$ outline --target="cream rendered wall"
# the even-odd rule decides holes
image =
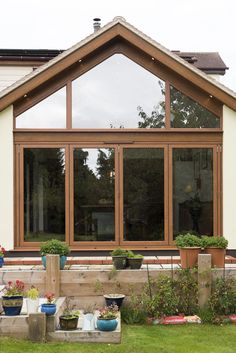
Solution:
[[[0,113],[0,159],[1,163],[0,168],[0,244],[8,250],[13,249],[14,245],[14,237],[13,214],[13,130],[13,107],[11,106],[6,109]]]
[[[224,133],[223,138],[223,234],[229,241],[229,249],[236,249],[236,112],[232,110],[226,106],[224,106],[223,111],[223,129]]]
[[[0,66],[0,91],[9,86],[31,72],[32,72],[33,68],[30,66]]]

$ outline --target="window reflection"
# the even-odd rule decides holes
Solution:
[[[124,149],[124,203],[124,239],[130,241],[156,241],[164,240],[164,150],[160,148],[131,148],[129,149]]]
[[[164,127],[165,115],[165,83],[152,74],[121,54],[115,54],[80,77],[73,81],[72,124],[74,128],[158,128]]]
[[[59,90],[37,104],[20,115],[16,119],[16,128],[66,128],[66,88],[64,87]]]
[[[61,240],[65,239],[65,149],[45,148],[28,148],[24,150],[24,240],[30,242],[42,242],[53,238]]]
[[[184,148],[182,149],[173,149],[173,210],[174,236],[175,236],[181,233],[188,232],[199,234],[213,235],[213,150],[210,148]]]
[[[74,239],[77,241],[113,241],[115,238],[115,203],[114,199],[115,185],[115,180],[114,149],[110,148],[97,149],[95,148],[84,149],[79,148],[74,150]]]
[[[195,101],[185,95],[176,89],[172,86],[170,87],[171,107],[171,127],[178,128],[220,128],[220,119],[215,115]]]

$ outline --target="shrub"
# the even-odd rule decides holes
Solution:
[[[219,237],[215,236],[202,236],[201,240],[202,242],[202,247],[205,248],[210,247],[214,247],[219,248],[226,249],[228,245],[228,240],[223,237],[224,236]]]
[[[183,313],[186,315],[195,315],[198,310],[198,285],[196,272],[193,270],[188,269],[184,269],[179,271],[178,272],[178,277],[176,281],[174,281],[174,290],[178,300],[178,305],[177,303],[178,311],[179,313]]]
[[[60,241],[56,239],[53,239],[41,244],[40,251],[41,255],[43,256],[47,254],[57,254],[61,256],[67,256],[69,253],[70,252],[69,247],[67,244]]]
[[[126,257],[128,253],[132,253],[131,252],[121,248],[117,248],[115,249],[110,253],[112,257],[113,256],[124,256]]]
[[[26,294],[27,298],[34,300],[35,300],[39,297],[39,293],[38,289],[33,286],[31,286],[31,287],[27,292]]]
[[[212,292],[211,296],[209,300],[209,307],[214,315],[214,316],[221,315],[226,315],[231,314],[236,312],[236,293],[234,289],[236,282],[233,278],[217,278],[213,285]]]
[[[201,239],[198,236],[188,233],[183,235],[178,235],[176,238],[175,242],[177,247],[179,248],[190,247],[201,247],[202,245]]]
[[[173,315],[178,312],[177,303],[178,305],[178,300],[173,286],[173,282],[171,278],[164,275],[160,275],[156,280],[150,279],[145,286],[144,291],[141,296],[141,299],[144,309],[148,316],[155,317],[160,317],[164,316]]]

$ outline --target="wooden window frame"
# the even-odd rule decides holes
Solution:
[[[88,54],[79,61],[66,69],[61,73],[43,83],[23,97],[19,98],[14,105],[14,126],[13,131],[14,139],[14,210],[15,250],[38,250],[39,243],[25,242],[22,226],[24,221],[22,173],[23,173],[23,148],[65,148],[66,154],[66,176],[65,185],[66,195],[65,199],[66,205],[66,240],[74,250],[110,250],[119,244],[134,249],[175,249],[172,237],[173,223],[171,212],[172,201],[171,197],[172,163],[169,151],[178,147],[189,148],[214,147],[214,164],[214,188],[218,189],[214,195],[214,231],[216,235],[222,234],[222,156],[221,152],[223,119],[223,104],[216,98],[210,95],[202,88],[189,81],[173,70],[169,68],[162,62],[152,58],[148,53],[118,36],[98,49],[98,48]],[[168,177],[168,184],[165,179],[165,241],[161,244],[157,242],[127,242],[120,238],[111,243],[99,242],[74,242],[73,235],[73,226],[71,214],[73,214],[72,202],[73,190],[73,147],[104,147],[118,145],[131,147],[131,143],[133,148],[152,147],[159,147],[165,149],[164,163],[165,167],[165,173]],[[165,128],[139,129],[78,129],[72,128],[72,81],[93,68],[111,56],[118,53],[122,54],[165,82]],[[22,113],[66,85],[66,129],[21,129],[15,127],[15,119]],[[170,121],[170,84],[220,118],[220,128],[171,128]],[[116,236],[122,234],[120,228],[116,218]],[[119,207],[119,219],[122,220],[121,213],[121,207]],[[122,183],[118,175],[116,182]],[[116,164],[122,162],[120,157]],[[118,170],[123,167],[119,165]]]

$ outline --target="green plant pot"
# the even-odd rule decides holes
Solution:
[[[129,258],[127,259],[128,265],[130,268],[131,269],[140,269],[142,265],[143,261],[143,258]]]
[[[68,318],[64,316],[60,316],[59,319],[60,326],[61,330],[75,330],[77,329],[78,321],[78,317]]]
[[[67,259],[67,257],[63,255],[61,256],[60,257],[60,270],[63,270],[65,266]],[[42,262],[45,269],[46,269],[46,256],[42,256]]]
[[[118,270],[124,269],[126,268],[126,264],[127,260],[126,256],[112,256],[112,259],[114,267]]]

